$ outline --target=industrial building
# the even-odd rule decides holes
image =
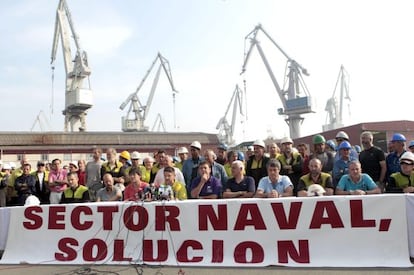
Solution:
[[[130,152],[137,151],[143,156],[151,154],[159,150],[165,150],[167,154],[175,155],[178,148],[183,146],[188,147],[192,142],[196,140],[200,142],[202,146],[202,150],[207,149],[215,149],[219,143],[218,138],[216,134],[201,133],[197,132],[191,133],[163,133],[141,132],[44,132],[40,133],[26,132],[0,132],[0,145],[1,161],[12,162],[20,161],[22,155],[26,155],[33,166],[38,160],[46,161],[50,161],[56,158],[62,159],[64,163],[74,160],[84,159],[88,160],[91,158],[92,148],[99,147],[104,150],[110,147],[114,148],[119,152],[126,150]]]
[[[406,137],[407,141],[414,140],[414,121],[404,120],[400,120],[398,121],[367,122],[353,125],[315,134],[295,139],[294,140],[295,144],[304,143],[312,146],[312,137],[316,134],[322,134],[326,140],[335,139],[336,134],[340,131],[345,131],[349,135],[350,139],[350,143],[353,145],[361,145],[360,138],[360,134],[365,131],[369,131],[373,133],[374,139],[374,145],[381,148],[384,152],[388,152],[387,145],[391,138],[394,133],[401,133]]]

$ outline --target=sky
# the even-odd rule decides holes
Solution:
[[[273,0],[122,0],[66,0],[83,50],[87,52],[91,70],[90,82],[94,95],[94,104],[87,114],[87,131],[121,131],[121,117],[127,115],[127,108],[120,111],[119,106],[135,91],[159,52],[169,61],[174,85],[178,92],[174,103],[171,89],[165,74],[161,74],[145,124],[151,129],[161,129],[154,121],[160,113],[167,132],[194,132],[217,133],[216,124],[224,116],[236,85],[240,86],[245,93],[243,116],[237,110],[235,138],[237,142],[270,137],[279,138],[290,135],[283,116],[278,115],[277,109],[282,107],[282,103],[259,55],[254,48],[245,73],[240,76],[245,50],[250,42],[245,38],[259,23],[279,46],[310,73],[304,81],[314,102],[314,113],[304,115],[301,131],[302,136],[319,133],[326,122],[325,102],[333,95],[340,67],[344,66],[350,77],[349,88],[350,101],[344,100],[344,122],[346,126],[364,122],[399,120],[412,120],[412,92],[411,79],[413,74],[414,52],[412,0],[346,0],[293,0],[289,1]],[[53,82],[50,60],[58,0],[2,0],[0,12],[0,83],[2,131],[63,131],[65,75],[61,44],[57,53]],[[284,74],[287,58],[260,32],[258,38],[279,84],[283,86]],[[142,102],[146,102],[157,66],[149,75],[138,95]],[[232,120],[233,106],[225,118]]]

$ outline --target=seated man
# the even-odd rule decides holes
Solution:
[[[267,164],[267,172],[268,176],[264,177],[259,181],[257,190],[255,196],[259,198],[275,198],[282,197],[293,196],[293,185],[289,177],[284,175],[279,174],[281,167],[280,161],[274,159],[270,159]]]
[[[165,185],[171,188],[173,192],[172,197],[171,195],[170,199],[186,200],[187,198],[187,191],[184,182],[180,182],[176,180],[176,171],[173,167],[167,166],[169,167],[165,167],[163,172],[165,181],[160,187],[164,185]]]
[[[237,160],[232,162],[231,166],[231,170],[232,178],[228,179],[225,190],[223,193],[223,198],[250,198],[254,196],[255,190],[255,183],[253,177],[243,175],[245,174],[244,168],[244,164],[241,160]]]
[[[358,160],[352,160],[348,166],[349,174],[343,175],[340,179],[338,184],[336,188],[336,195],[359,195],[376,194],[380,194],[381,192],[380,188],[376,184],[368,174],[362,173],[361,165]]]
[[[320,160],[316,158],[314,158],[309,161],[308,170],[309,168],[309,173],[301,177],[298,184],[298,197],[305,196],[310,196],[307,194],[312,192],[306,192],[309,191],[309,187],[315,184],[320,185],[324,190],[324,192],[315,192],[319,195],[333,195],[334,191],[334,187],[332,182],[332,178],[330,174],[322,172],[322,164]]]
[[[15,189],[17,192],[19,205],[24,205],[27,198],[31,195],[37,195],[36,192],[35,186],[36,182],[36,178],[31,174],[31,166],[29,163],[25,163],[24,165],[23,163],[23,174],[20,176],[15,180]]]
[[[79,184],[78,174],[75,172],[70,172],[67,177],[68,184],[69,188],[68,188],[63,192],[62,197],[60,203],[74,203],[89,202],[90,200],[89,195],[88,188]]]
[[[190,187],[191,192],[190,193],[192,198],[199,199],[199,198],[204,199],[216,199],[220,197],[222,189],[222,186],[220,180],[211,175],[211,169],[209,163],[204,160],[200,162],[198,169],[198,176],[195,178],[193,180]]]
[[[400,157],[401,172],[397,172],[390,175],[388,186],[387,184],[386,191],[388,193],[414,193],[414,154],[407,151]]]
[[[109,201],[121,201],[122,199],[122,192],[120,188],[114,185],[114,181],[112,176],[109,172],[103,176],[103,182],[105,186],[99,190],[98,191],[96,197],[96,202]]]
[[[125,188],[124,193],[124,201],[137,201],[146,200],[144,201],[152,200],[148,183],[141,181],[141,170],[138,168],[132,168],[129,172],[130,184]]]

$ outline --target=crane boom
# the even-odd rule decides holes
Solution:
[[[56,55],[59,43],[59,37],[61,41],[66,77],[65,102],[65,109],[62,111],[65,116],[64,131],[78,131],[86,130],[86,111],[92,107],[93,103],[92,91],[90,87],[89,77],[91,73],[91,69],[89,68],[87,55],[80,45],[79,38],[75,30],[70,11],[65,0],[60,0],[57,10],[53,42],[51,56],[52,71],[55,67],[54,64],[56,60]],[[76,54],[72,60],[72,52],[71,48],[70,37],[72,37],[76,48]],[[87,80],[87,87],[84,87],[84,80]]]
[[[250,46],[245,55],[241,73],[243,74],[246,70],[247,65],[254,47],[256,47],[269,75],[282,103],[283,107],[279,109],[279,114],[288,116],[285,120],[289,126],[291,138],[296,138],[300,137],[300,125],[304,118],[300,115],[313,112],[311,98],[307,88],[303,80],[302,74],[307,76],[309,75],[306,69],[297,62],[288,56],[287,54],[271,37],[259,23],[245,38],[245,40],[250,39]],[[257,39],[258,32],[262,32],[271,42],[284,56],[287,60],[287,66],[288,72],[286,76],[287,80],[287,86],[285,89],[285,85],[281,88],[264,53],[259,41]]]
[[[155,93],[156,88],[158,84],[159,79],[162,69],[166,75],[170,85],[173,92],[173,97],[175,100],[175,93],[178,93],[174,86],[171,73],[170,66],[168,60],[163,57],[159,52],[156,57],[147,71],[137,88],[135,92],[129,95],[127,99],[121,104],[119,108],[123,111],[127,105],[130,104],[127,115],[122,117],[122,131],[127,132],[148,131],[148,127],[145,126],[144,123],[148,115]],[[138,94],[157,62],[158,60],[160,63],[155,75],[147,101],[145,104],[141,103]],[[130,118],[130,112],[134,113],[134,118]]]
[[[338,75],[333,93],[331,97],[327,101],[325,109],[327,113],[326,124],[322,126],[323,131],[326,131],[335,129],[340,128],[344,126],[343,119],[344,100],[350,100],[349,93],[349,74],[345,69],[343,65],[341,65]],[[336,94],[339,85],[339,108],[338,105],[338,100]]]
[[[152,128],[152,132],[156,131],[159,132],[160,132],[162,128],[163,132],[166,132],[166,128],[165,127],[164,121],[160,113],[159,112],[155,120]]]
[[[243,93],[237,84],[230,100],[224,115],[219,121],[216,127],[217,130],[220,130],[218,135],[220,142],[230,145],[235,142],[234,137],[236,120],[237,114],[237,109],[241,115],[244,115],[242,106],[243,98]],[[231,124],[227,121],[227,115],[231,107],[233,107],[232,115]]]

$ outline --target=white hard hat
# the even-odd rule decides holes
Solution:
[[[408,160],[412,162],[414,162],[414,154],[412,152],[408,152],[408,151],[404,153],[403,153],[401,157],[400,158],[400,163],[403,160]]]
[[[249,151],[253,151],[254,149],[254,147],[252,146],[248,146],[247,149]]]
[[[6,163],[4,163],[4,165],[2,167],[3,170],[10,170],[11,168],[10,164]]]
[[[188,154],[188,151],[186,147],[180,147],[177,151],[178,154]]]
[[[323,196],[326,191],[324,189],[321,185],[317,184],[311,184],[308,188],[307,192],[307,196],[309,197],[318,196]]]
[[[265,144],[263,140],[257,139],[259,140],[255,140],[252,145],[255,146],[259,146],[263,148],[265,148]]]
[[[16,166],[15,162],[10,162],[9,164],[11,168],[12,169],[16,168]]]
[[[40,200],[34,195],[30,195],[26,198],[24,206],[33,206],[40,205]]]
[[[280,143],[282,144],[287,143],[289,143],[293,144],[293,140],[289,137],[285,137],[283,138],[282,138]]]
[[[74,167],[78,168],[78,163],[76,161],[72,161],[68,164],[71,165],[75,166]]]
[[[349,137],[346,132],[342,131],[339,131],[336,135],[335,139],[336,138],[341,138],[347,140],[349,140]]]
[[[139,159],[140,157],[140,156],[139,152],[135,151],[133,153],[132,151],[131,158],[132,159]]]
[[[193,147],[199,150],[201,150],[201,145],[199,141],[193,141],[190,146],[191,147]]]

